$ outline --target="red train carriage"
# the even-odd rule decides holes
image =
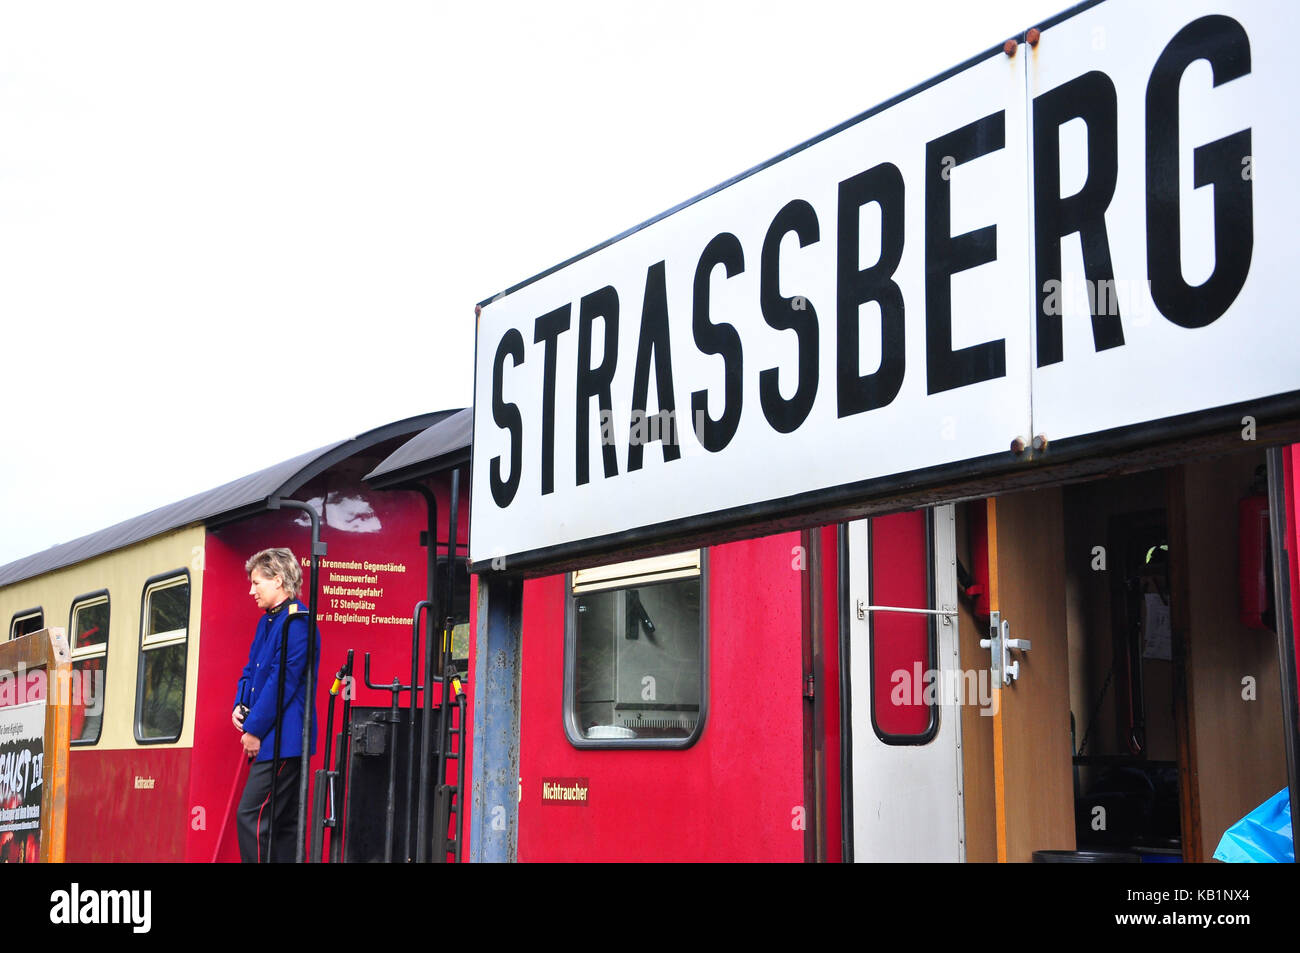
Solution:
[[[1300,436],[1300,374],[1292,319],[1297,124],[1286,100],[1291,52],[1278,29],[1297,20],[1287,4],[1142,5],[1086,2],[614,238],[481,302],[477,311],[472,558],[479,580],[477,654],[494,662],[476,681],[475,859],[852,859],[1018,860],[1094,855],[1209,860],[1229,825],[1284,787],[1297,791],[1295,442]]]
[[[517,860],[577,861],[1028,860],[1036,852],[1155,861],[1209,859],[1229,825],[1288,784],[1286,712],[1295,706],[1294,629],[1273,620],[1283,634],[1238,619],[1242,560],[1261,567],[1273,556],[1263,547],[1241,552],[1240,501],[1254,498],[1263,450],[1187,461],[1131,475],[985,498],[524,580],[518,647],[519,790]],[[1289,491],[1278,486],[1271,505],[1286,512],[1288,573],[1295,575],[1295,444],[1282,451]],[[1009,622],[1015,677],[1004,685],[982,642],[999,619]]]
[[[463,511],[452,516],[449,477],[417,480],[424,492],[376,490],[362,479],[409,439],[456,415],[449,410],[401,421],[303,455],[213,490],[0,568],[0,612],[9,622],[10,639],[46,627],[65,626],[84,692],[73,714],[67,817],[67,859],[105,861],[238,860],[233,813],[248,768],[228,716],[257,616],[243,567],[248,555],[267,546],[289,545],[304,564],[304,603],[308,598],[311,531],[307,516],[280,503],[297,499],[318,511],[325,548],[316,580],[322,653],[315,695],[322,730],[312,772],[324,768],[326,715],[333,673],[355,652],[353,691],[336,701],[369,726],[390,712],[394,677],[409,687],[412,668],[413,607],[430,599],[445,606],[445,588],[435,585],[425,547],[431,528],[444,554],[436,565],[445,569],[449,522],[464,547],[467,525]],[[348,849],[359,859],[381,859],[385,848],[386,749],[387,733],[370,730],[360,743],[335,751],[357,767],[348,777],[381,793],[356,800]],[[461,569],[454,652],[462,672],[470,664],[464,573]],[[405,774],[397,792],[394,857],[415,851],[406,837]],[[439,608],[421,613],[421,657],[432,629],[442,630]],[[441,846],[459,852],[454,833],[460,826],[452,811]],[[402,743],[408,742],[410,691],[401,697]],[[458,751],[438,786],[456,786]],[[441,680],[435,675],[428,707],[440,709]],[[436,851],[430,801],[427,844],[422,855]],[[342,820],[342,781],[335,813]],[[436,761],[437,741],[424,758]]]

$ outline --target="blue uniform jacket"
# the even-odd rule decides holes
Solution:
[[[244,721],[244,731],[262,740],[257,762],[273,761],[276,730],[275,708],[280,666],[281,643],[284,626],[289,625],[288,658],[285,680],[283,726],[280,757],[300,757],[303,716],[307,646],[307,610],[299,601],[291,600],[264,614],[259,621],[249,654],[249,658],[238,684],[235,705],[247,705],[249,709]],[[313,685],[319,685],[320,638],[318,630],[315,634]],[[313,698],[310,738],[310,755],[316,751],[317,724],[315,703]]]

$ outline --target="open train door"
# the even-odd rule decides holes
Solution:
[[[987,621],[979,645],[983,655],[970,663],[990,670],[993,702],[986,745],[972,745],[965,761],[969,786],[992,796],[992,830],[986,817],[967,815],[977,847],[990,847],[998,862],[1029,862],[1035,850],[1074,850],[1075,837],[1070,728],[1070,696],[1067,636],[1062,490],[1058,487],[1005,495],[970,504],[984,509],[985,540],[972,533],[971,545],[987,547]]]
[[[852,522],[846,527],[848,695],[851,701],[851,853],[859,861],[962,861],[965,857],[961,760],[960,665],[957,642],[954,507],[942,506]]]

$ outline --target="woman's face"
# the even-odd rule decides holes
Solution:
[[[287,598],[287,594],[284,590],[281,577],[277,576],[269,578],[255,568],[250,574],[250,589],[249,594],[253,596],[259,608],[265,610],[272,608]]]

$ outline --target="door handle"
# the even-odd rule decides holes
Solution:
[[[991,668],[993,681],[1008,685],[1019,678],[1020,670],[1020,660],[1012,660],[1009,653],[1013,649],[1025,653],[1031,649],[1031,639],[1010,638],[1010,621],[1002,619],[1000,612],[990,612],[989,638],[980,640],[980,647],[991,649]]]

